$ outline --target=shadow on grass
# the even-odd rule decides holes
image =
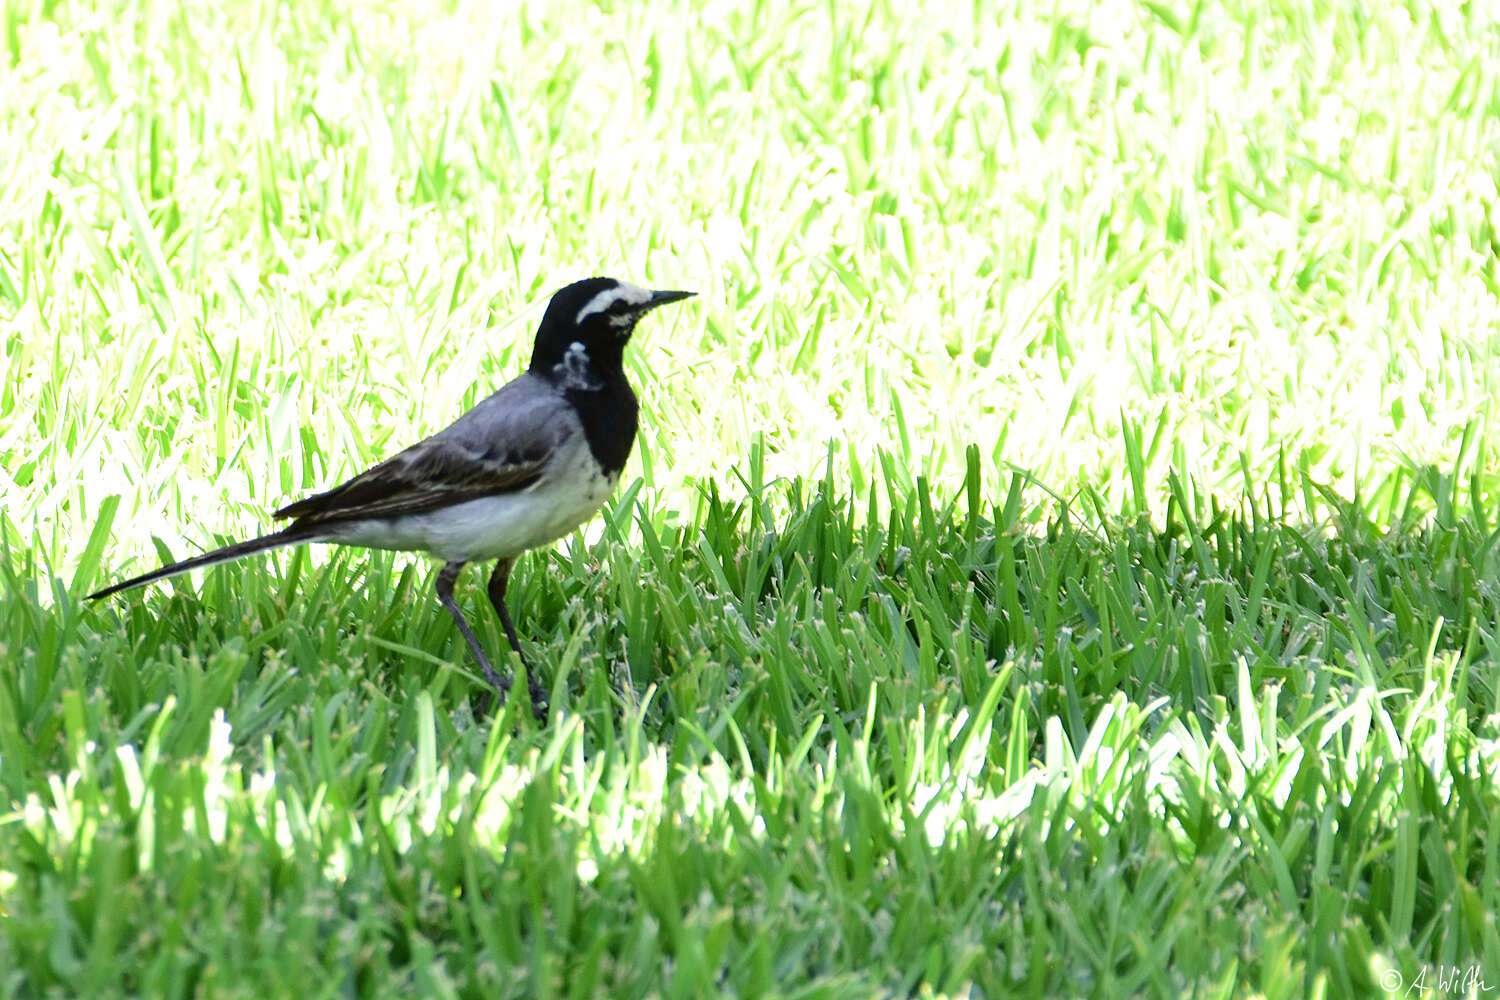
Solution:
[[[1401,496],[1354,502],[1304,484],[1322,518],[1309,526],[1247,499],[1225,509],[1174,477],[1165,518],[1155,525],[1028,503],[1019,476],[998,504],[983,503],[972,455],[969,487],[950,503],[935,502],[923,485],[854,503],[830,483],[773,485],[733,504],[710,492],[692,517],[676,525],[629,494],[611,510],[602,541],[528,561],[512,584],[520,628],[553,669],[555,720],[538,732],[514,704],[492,726],[471,723],[467,661],[418,564],[353,554],[315,568],[306,555],[221,569],[123,606],[83,607],[57,582],[43,600],[35,558],[10,540],[1,618],[12,668],[0,678],[0,778],[14,811],[0,830],[0,962],[23,993],[129,991],[165,996],[320,986],[361,995],[760,994],[867,996],[876,991],[1131,995],[1210,991],[1374,993],[1382,977],[1477,961],[1500,977],[1500,952],[1489,916],[1500,902],[1500,865],[1488,832],[1500,815],[1495,776],[1497,535],[1450,481],[1428,469]],[[476,577],[462,599],[484,606]],[[480,639],[504,648],[490,622]]]

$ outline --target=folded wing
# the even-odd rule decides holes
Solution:
[[[554,454],[579,428],[570,408],[550,386],[528,375],[523,375],[476,406],[448,428],[404,450],[332,490],[300,500],[277,511],[274,516],[294,519],[294,528],[423,513],[465,501],[526,489],[540,480]]]

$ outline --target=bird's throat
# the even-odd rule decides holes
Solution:
[[[564,388],[564,394],[576,410],[592,454],[606,475],[618,476],[627,461],[638,428],[639,404],[621,369],[615,377],[602,376],[602,382],[597,388]]]

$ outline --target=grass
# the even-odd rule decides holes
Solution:
[[[1497,456],[1500,24],[1480,5],[1284,3],[931,5],[769,3],[491,6],[58,3],[0,3],[0,720],[0,996],[1244,996],[1472,994],[1500,981],[1500,801]],[[539,730],[521,706],[476,723],[472,666],[420,560],[359,552],[292,552],[177,579],[135,600],[83,605],[91,585],[259,528],[266,512],[433,431],[521,366],[541,303],[557,285],[592,272],[701,292],[692,304],[648,322],[629,357],[644,428],[622,492],[584,533],[521,564],[510,590],[520,628],[553,687],[554,720]],[[504,648],[473,569],[459,592],[489,649]]]

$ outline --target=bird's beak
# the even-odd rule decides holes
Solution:
[[[659,306],[689,298],[697,294],[693,292],[669,290],[660,290],[653,292],[646,304],[646,310],[654,309]]]

